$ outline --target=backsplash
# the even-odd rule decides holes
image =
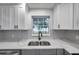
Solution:
[[[17,30],[13,30],[9,31],[11,30],[5,30],[7,31],[2,30],[1,32],[0,30],[0,42],[10,42],[19,41],[23,39],[27,39],[28,38],[27,34],[28,35],[27,33],[29,32],[25,31]]]
[[[32,37],[32,33],[31,30],[5,30],[7,31],[1,30],[0,33],[0,42],[15,42],[29,39],[38,39],[38,37]],[[76,31],[70,30],[51,30],[50,32],[50,36],[41,38],[44,39],[66,39],[71,40],[77,43],[79,43],[79,31],[75,30]]]

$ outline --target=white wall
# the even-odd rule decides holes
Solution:
[[[53,15],[52,17],[53,12],[52,9],[30,9],[30,11],[28,17],[29,25],[27,25],[31,27],[32,30],[32,20],[31,16],[35,15],[38,16],[42,16],[47,15],[45,16],[50,16],[49,24],[49,28],[52,29],[52,24],[53,20],[52,22],[53,18],[52,19]]]

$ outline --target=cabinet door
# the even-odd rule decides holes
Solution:
[[[18,29],[18,25],[19,27],[18,22],[19,18],[18,13],[18,8],[16,7],[11,7],[10,10],[10,18],[11,22],[10,26],[11,24],[11,29],[15,29],[13,30]]]
[[[40,55],[56,55],[56,49],[40,49]]]
[[[54,10],[54,27],[52,28],[57,29],[72,29],[73,27],[73,4],[59,4]]]
[[[5,29],[10,29],[10,19],[9,15],[10,17],[9,8],[7,7],[2,7],[3,11],[2,9],[2,29],[7,30]]]
[[[10,14],[11,24],[11,28],[14,29],[24,29],[25,27],[25,12],[22,7],[12,7],[14,8],[10,8],[10,12],[11,16]]]
[[[63,55],[63,51],[65,50],[61,49],[57,49],[57,55]]]
[[[22,55],[39,55],[39,49],[25,49],[27,50],[22,50]]]
[[[30,10],[29,12],[28,4],[26,4],[25,9],[25,29],[29,30],[32,29],[32,19],[30,15]]]
[[[2,8],[0,6],[0,31],[2,28]]]
[[[16,23],[15,18],[15,7],[10,7],[10,20],[11,24],[10,22],[10,28],[13,29],[14,29],[15,21]]]
[[[18,29],[25,29],[25,9],[24,11],[23,7],[18,7]]]
[[[0,55],[20,55],[20,51],[15,49],[4,49],[0,50]]]
[[[64,51],[63,49],[64,55],[71,55],[71,53],[70,53],[64,49]]]
[[[74,4],[74,29],[79,29],[79,3],[75,3],[77,4]]]

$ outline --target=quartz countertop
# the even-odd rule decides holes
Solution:
[[[68,51],[70,53],[79,53],[79,49],[78,44],[71,42],[65,39],[65,42],[62,38],[62,40],[58,39],[47,39],[43,40],[42,38],[42,41],[49,41],[51,45],[49,46],[28,46],[28,43],[31,41],[38,41],[34,39],[26,39],[28,40],[24,40],[17,42],[0,42],[0,49],[64,49]]]

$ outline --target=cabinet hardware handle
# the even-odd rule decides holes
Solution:
[[[18,29],[18,25],[14,25],[14,28],[17,29]]]
[[[60,24],[58,24],[58,28],[60,28]]]
[[[0,28],[1,30],[1,26],[0,24]]]

